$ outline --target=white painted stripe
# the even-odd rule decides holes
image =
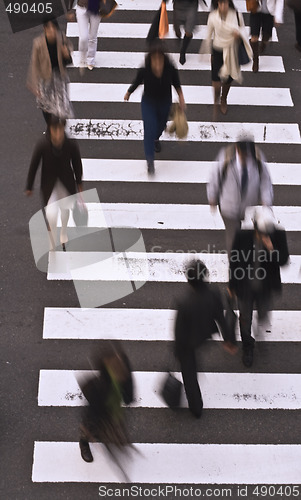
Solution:
[[[293,106],[290,89],[286,88],[246,87],[237,87],[233,86],[229,94],[228,103],[232,105],[265,106]],[[69,87],[70,97],[71,101],[88,102],[124,102],[124,96],[129,86],[128,84],[82,83],[70,83]],[[182,86],[186,104],[213,104],[213,94],[212,87],[208,86],[196,86],[191,85],[187,86]],[[141,85],[132,95],[130,99],[131,102],[140,103],[143,92],[143,88]],[[173,87],[173,101],[177,100],[177,94]]]
[[[130,456],[124,457],[124,464],[130,483],[147,484],[162,484],[164,488],[168,488],[166,496],[175,493],[175,484],[212,484],[242,484],[246,485],[267,484],[276,484],[291,485],[300,483],[301,445],[227,444],[175,444],[157,443],[153,444],[137,443],[135,447],[139,453],[129,452]],[[92,442],[91,449],[95,461],[89,464],[83,461],[80,454],[78,442],[35,442],[34,451],[32,478],[33,482],[67,482],[124,483],[125,479],[116,465],[112,463],[102,444]],[[197,490],[203,490],[198,485]]]
[[[171,229],[180,230],[184,229],[205,230],[224,230],[224,224],[218,211],[213,214],[208,205],[168,204],[126,203],[102,203],[100,204],[88,203],[87,206],[89,213],[88,227],[127,227],[145,229]],[[277,206],[272,209],[278,222],[288,231],[299,231],[301,218],[301,206]],[[245,220],[243,223],[243,228],[253,228],[252,218],[254,211],[254,206],[246,212]],[[69,227],[74,227],[74,223],[71,216],[68,223]],[[62,224],[59,218],[58,225]]]
[[[154,1],[146,0],[118,0],[118,10],[130,10],[149,11],[153,11],[157,10],[160,6],[161,2],[158,0]],[[237,9],[241,12],[246,12],[246,5],[244,0],[234,0],[234,4]],[[209,0],[205,2],[207,3],[207,7],[202,3],[199,10],[202,11],[206,11],[210,10],[211,2]],[[167,2],[166,7],[168,12],[173,10],[173,6],[172,2]]]
[[[244,135],[248,137],[253,136],[256,143],[301,144],[299,126],[295,123],[251,123],[229,122],[224,123],[216,122],[188,122],[189,129],[186,141],[201,142],[232,142],[238,137]],[[143,140],[143,122],[140,120],[115,120],[101,118],[97,119],[71,119],[66,122],[71,136],[78,139],[127,140]],[[161,140],[166,141],[179,141],[175,134],[170,135],[167,131],[161,135]]]
[[[301,374],[226,373],[198,373],[198,379],[202,392],[205,409],[288,409],[292,410],[301,409]],[[78,385],[78,380],[84,380],[89,373],[88,371],[56,370],[40,370],[38,401],[39,406],[66,406],[71,407],[80,406],[87,403]],[[146,408],[163,408],[167,406],[160,396],[160,391],[166,376],[165,372],[146,372],[133,372],[133,377],[135,388],[135,399],[130,406]],[[186,397],[183,396],[180,406],[188,407]],[[174,375],[182,381],[181,372]]]
[[[97,36],[101,38],[128,38],[138,39],[141,38],[146,39],[151,24],[133,23],[110,23],[100,23]],[[193,34],[193,38],[197,40],[202,40],[206,38],[207,34],[207,25],[197,25]],[[66,37],[79,37],[78,23],[67,23]],[[177,39],[171,23],[169,26],[169,32],[166,37],[168,39]],[[276,28],[273,28],[271,42],[278,42],[278,38]],[[246,29],[250,34],[250,27],[246,25]]]
[[[134,182],[149,182],[149,177],[147,173],[145,160],[110,159],[82,158],[84,181]],[[211,173],[218,163],[214,161],[191,161],[169,160],[156,160],[156,175],[153,177],[152,182],[173,183],[208,183]],[[272,179],[273,185],[301,185],[301,164],[289,163],[266,163]]]
[[[145,53],[139,52],[129,52],[107,51],[96,51],[95,66],[97,68],[131,68],[136,69],[144,65]],[[198,54],[192,54],[188,53],[185,65],[180,67],[181,70],[211,70],[210,58],[209,54],[202,55]],[[276,72],[285,73],[282,56],[260,56],[260,72]],[[80,55],[78,51],[74,51],[72,54],[73,62],[73,67],[79,67]],[[174,53],[169,55],[177,67],[179,60],[179,54]],[[242,71],[252,72],[252,63],[242,66]]]
[[[157,253],[129,252],[121,253],[99,252],[49,252],[49,262],[47,279],[52,280],[70,280],[97,281],[128,281],[139,282],[143,281],[158,282],[186,282],[185,270],[193,258],[201,258],[208,268],[211,282],[229,282],[228,258],[225,253]],[[291,255],[289,264],[281,268],[281,279],[283,284],[301,284],[301,255]]]
[[[164,309],[135,309],[103,308],[44,308],[43,339],[50,339],[110,340],[139,341],[174,341],[174,326],[176,311]],[[301,342],[301,311],[282,311],[276,310],[271,313],[270,323],[265,330],[263,337],[256,337],[256,341],[262,341]],[[238,333],[236,338],[240,340]],[[216,337],[221,340],[220,336]]]

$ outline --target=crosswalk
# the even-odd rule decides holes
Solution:
[[[156,160],[156,176],[150,180],[147,174],[141,146],[143,127],[138,106],[143,89],[137,89],[128,103],[123,103],[123,97],[133,78],[134,72],[143,62],[144,54],[135,42],[145,38],[157,4],[148,0],[120,0],[118,10],[110,20],[100,24],[96,68],[84,78],[78,76],[79,54],[75,49],[70,76],[70,98],[79,111],[67,124],[69,134],[78,140],[82,152],[85,187],[97,184],[100,203],[88,203],[89,217],[88,230],[101,233],[104,228],[118,230],[133,228],[140,231],[145,240],[145,252],[123,249],[114,251],[100,238],[85,249],[85,243],[70,239],[68,252],[49,253],[47,280],[54,282],[80,284],[87,293],[103,293],[104,288],[96,288],[99,283],[116,285],[120,292],[100,308],[93,307],[79,298],[81,306],[44,307],[43,340],[50,346],[59,341],[64,346],[84,345],[95,348],[112,340],[121,341],[133,365],[135,386],[135,400],[127,411],[129,426],[133,415],[136,425],[130,431],[135,447],[124,459],[127,481],[99,443],[90,445],[95,461],[89,465],[81,459],[76,435],[61,441],[48,436],[34,442],[32,477],[33,483],[84,483],[114,484],[123,483],[180,485],[299,484],[301,475],[301,445],[292,443],[289,435],[266,438],[259,425],[255,442],[249,439],[248,428],[252,427],[254,416],[262,412],[274,421],[272,415],[280,415],[284,427],[287,415],[299,415],[301,410],[301,374],[294,371],[295,364],[286,367],[281,364],[281,353],[291,345],[299,351],[301,339],[301,311],[285,305],[272,311],[269,321],[260,329],[255,315],[253,331],[257,344],[276,353],[279,363],[260,357],[249,372],[242,367],[240,355],[230,360],[222,351],[220,335],[215,335],[209,344],[211,350],[205,370],[200,369],[198,376],[203,395],[206,422],[218,414],[221,429],[225,420],[229,421],[228,432],[204,442],[195,427],[193,438],[185,436],[191,421],[188,416],[186,399],[182,395],[181,428],[160,434],[171,413],[160,396],[160,388],[167,370],[174,369],[177,379],[182,377],[171,355],[176,301],[185,287],[184,267],[193,257],[198,256],[208,265],[211,280],[223,288],[228,278],[227,257],[223,251],[223,223],[219,214],[211,212],[207,204],[204,187],[216,163],[214,159],[223,144],[232,142],[240,134],[252,135],[264,150],[275,189],[279,188],[274,209],[275,216],[295,243],[289,265],[281,270],[282,281],[289,294],[298,292],[301,282],[301,253],[298,246],[301,220],[301,206],[288,205],[289,195],[284,197],[284,190],[301,188],[300,131],[294,112],[295,108],[283,58],[276,28],[271,39],[279,54],[260,57],[260,72],[252,80],[251,64],[242,68],[249,84],[232,88],[229,95],[229,112],[224,122],[203,121],[202,110],[213,104],[209,57],[190,52],[180,73],[185,79],[183,91],[189,111],[198,112],[198,121],[189,119],[188,139],[179,142],[167,132],[162,135],[163,152]],[[71,359],[66,367],[40,367],[37,398],[39,408],[49,408],[59,420],[62,409],[71,412],[87,404],[78,383],[89,370]],[[171,186],[174,191],[173,201],[159,203],[157,193]],[[67,23],[67,34],[77,49],[78,27],[76,23]],[[151,418],[157,437],[150,441],[144,423],[146,418]],[[119,50],[101,50],[101,43],[115,38]],[[285,163],[274,154],[274,145],[281,145],[286,154]],[[201,191],[198,204],[191,202],[190,194],[195,187]],[[196,70],[200,75],[200,85],[190,85],[189,78]],[[205,25],[200,25],[194,40],[203,40],[206,30]],[[147,195],[147,202],[137,202],[133,190]],[[243,439],[236,438],[236,428],[244,421]],[[244,0],[234,0],[239,11],[246,12]],[[256,108],[256,120],[248,119],[248,108]],[[251,210],[246,217],[243,227],[252,227]],[[193,233],[198,248],[187,251]],[[127,203],[119,199],[120,193],[128,191],[130,199]],[[266,83],[266,75],[274,77],[272,89]],[[174,35],[171,25],[167,43],[173,43]],[[109,192],[110,201],[102,203],[102,194]],[[184,194],[180,204],[177,195],[179,186]],[[123,48],[125,38],[132,47],[130,51]],[[177,66],[179,54],[173,52],[171,56]],[[129,291],[124,282],[139,285]],[[71,218],[68,232],[76,231]],[[169,13],[173,6],[170,1],[166,6]],[[94,110],[93,118],[88,115],[92,105]],[[212,237],[217,243],[210,247]],[[129,306],[127,294],[132,293]],[[232,113],[231,105],[238,107]]]

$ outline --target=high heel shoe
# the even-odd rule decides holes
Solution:
[[[62,243],[62,248],[65,253],[66,251],[66,244],[64,243]]]

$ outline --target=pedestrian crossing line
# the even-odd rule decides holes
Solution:
[[[150,23],[113,23],[100,23],[97,36],[100,38],[112,38],[117,39],[121,38],[132,39],[146,39],[150,27]],[[202,40],[206,38],[207,34],[207,25],[197,25],[193,35],[193,39],[198,40]],[[79,37],[79,33],[78,24],[74,22],[67,24],[66,36],[70,38]],[[166,37],[166,39],[177,39],[171,23],[169,26],[169,32]],[[273,28],[271,40],[273,42],[278,42],[278,38],[276,28]],[[250,35],[250,27],[246,25],[246,30]]]
[[[123,227],[145,229],[205,230],[224,230],[224,224],[218,210],[213,214],[209,205],[169,204],[125,203],[87,203],[88,213],[89,211],[88,227],[113,228],[119,228]],[[273,212],[277,221],[288,231],[300,231],[301,210],[301,206],[274,206]],[[252,218],[256,207],[251,207],[246,212],[245,219],[241,226],[246,229],[253,228]],[[73,219],[69,218],[68,227],[75,227]],[[61,223],[60,218],[58,220],[58,227],[60,227]]]
[[[184,141],[201,142],[232,142],[238,137],[253,137],[256,143],[301,144],[300,133],[298,124],[294,123],[251,123],[229,122],[225,123],[217,122],[188,122],[189,129],[187,137]],[[143,140],[143,122],[140,120],[114,120],[103,118],[97,119],[70,119],[66,122],[69,133],[72,137],[77,139],[128,140]],[[171,135],[166,131],[164,131],[160,140],[167,141],[179,141],[175,134]]]
[[[253,485],[262,484],[287,485],[300,484],[301,445],[241,444],[233,444],[135,443],[135,448],[139,453],[133,452],[126,460],[126,470],[130,482],[140,484],[154,484],[169,485],[171,489],[177,484],[244,484]],[[124,478],[117,466],[111,461],[102,444],[98,443],[91,443],[91,449],[95,462],[89,463],[84,462],[81,457],[78,442],[45,442],[35,441],[32,476],[32,482],[63,483],[67,482],[114,483],[124,483]]]
[[[144,65],[145,56],[145,52],[97,51],[95,59],[95,68],[128,68],[137,69]],[[187,54],[187,59],[185,65],[180,68],[182,70],[192,70],[211,71],[210,55],[206,54],[202,55],[198,54]],[[260,72],[285,73],[282,56],[260,56]],[[72,53],[73,65],[75,67],[79,67],[80,59],[80,54],[77,50]],[[179,54],[174,53],[170,53],[169,56],[177,67],[179,60]],[[252,72],[252,61],[249,64],[242,66],[241,70],[244,71]]]
[[[229,95],[228,102],[230,105],[257,106],[281,106],[290,107],[294,106],[289,88],[248,87],[233,87]],[[128,89],[129,84],[95,83],[70,83],[69,90],[70,100],[76,102],[124,102],[124,96]],[[186,104],[207,104],[213,101],[213,92],[211,86],[184,85],[182,88]],[[131,97],[129,101],[140,104],[144,88],[140,86]],[[173,101],[177,100],[177,94],[173,87]]]
[[[198,379],[202,392],[204,403],[204,409],[232,409],[243,410],[274,409],[301,410],[301,374],[235,373],[222,373],[208,372],[206,373],[198,373]],[[91,371],[61,370],[40,370],[38,397],[38,406],[45,406],[74,407],[88,404],[78,385],[79,380],[84,381]],[[130,406],[135,408],[163,408],[168,407],[159,394],[166,377],[166,372],[157,372],[139,371],[132,374],[135,386],[135,399]],[[183,395],[180,407],[188,407],[186,397]],[[182,381],[181,373],[175,373],[176,378]]]
[[[191,261],[200,258],[208,268],[211,282],[227,283],[229,279],[229,272],[228,257],[226,253],[188,253],[126,252],[122,253],[104,252],[49,252],[49,258],[47,280],[111,281],[116,282],[120,281],[141,282],[186,282],[185,270]],[[291,255],[289,264],[281,268],[281,279],[283,284],[301,284],[301,255]],[[262,277],[264,270],[259,268],[257,276]],[[239,268],[238,273],[245,272]]]
[[[118,0],[118,10],[122,10],[155,11],[159,8],[161,4],[159,0],[151,2],[148,0]],[[234,0],[234,4],[237,10],[241,12],[247,12],[245,0]],[[207,0],[207,6],[203,3],[201,7],[200,12],[205,11],[209,11],[211,7],[211,2]],[[167,2],[166,7],[168,12],[173,10],[173,6],[172,2]]]
[[[149,176],[146,169],[145,160],[118,159],[82,158],[83,170],[83,177],[85,181],[120,182],[149,182]],[[169,160],[156,160],[156,175],[152,178],[152,182],[159,183],[187,183],[200,184],[209,182],[211,172],[217,165],[217,161],[191,161]],[[270,173],[273,185],[301,185],[301,164],[293,163],[270,163],[266,163]]]
[[[135,341],[173,341],[176,311],[167,309],[152,309],[86,308],[52,308],[46,307],[44,311],[43,334],[43,339],[66,339],[89,340],[112,340]],[[301,311],[285,311],[273,310],[270,315],[269,323],[264,332],[264,336],[256,337],[256,341],[287,342],[301,342]],[[219,335],[213,338],[222,340]],[[237,340],[241,339],[237,331]]]

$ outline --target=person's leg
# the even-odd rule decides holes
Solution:
[[[259,37],[261,26],[261,13],[256,13],[254,14],[250,13],[250,21],[251,35],[250,44],[253,51],[253,62],[252,71],[257,74],[259,67]]]
[[[154,102],[144,97],[143,95],[141,104],[143,124],[144,126],[144,148],[146,160],[148,165],[148,169],[150,173],[154,173],[154,149],[157,131],[158,129],[158,121],[156,113],[156,107]]]
[[[222,83],[222,89],[221,98],[220,109],[223,115],[224,113],[224,116],[227,112],[227,97],[233,80],[230,76],[227,81]]]
[[[274,19],[272,15],[268,14],[262,14],[262,40],[260,45],[259,52],[261,54],[263,54],[270,39],[272,35],[272,31],[274,24]]]
[[[173,11],[173,25],[175,33],[177,37],[177,38],[181,39],[181,33],[180,26],[181,26],[179,14],[179,7],[176,1],[174,2]]]
[[[296,43],[295,48],[296,46],[297,50],[301,51],[301,12],[294,11],[295,22],[296,36]]]
[[[91,452],[85,427],[86,426],[82,423],[80,426],[80,438],[79,443],[81,454],[83,460],[89,463],[93,461],[93,457]]]
[[[89,18],[87,13],[87,9],[76,5],[76,16],[78,25],[79,35],[79,41],[80,63],[81,68],[86,66],[86,59],[88,47],[89,29]]]
[[[185,31],[185,35],[182,43],[180,55],[180,60],[179,60],[182,65],[184,65],[186,61],[186,55],[187,49],[192,39],[193,35],[193,31],[195,27],[197,20],[197,15],[198,5],[197,3],[193,5],[186,4],[186,8]]]
[[[226,249],[228,253],[228,257],[230,258],[232,248],[234,241],[235,236],[237,231],[240,230],[241,226],[241,220],[237,219],[231,219],[221,214],[222,216],[225,227],[225,235]]]
[[[88,69],[92,69],[95,65],[95,57],[97,49],[97,38],[98,30],[100,22],[101,19],[99,15],[95,15],[90,13],[89,16],[89,39],[88,44],[87,63],[88,67],[91,67]]]
[[[157,121],[157,131],[155,139],[156,141],[159,140],[159,139],[166,127],[167,122],[169,115],[172,102],[169,100],[165,101],[163,101],[156,103]]]
[[[217,116],[218,108],[220,103],[221,87],[222,84],[218,75],[220,69],[223,63],[223,54],[221,51],[217,51],[213,48],[211,58],[211,71],[212,85],[214,93],[214,101],[213,116],[213,120],[216,120]]]
[[[197,378],[195,351],[191,350],[181,357],[180,361],[183,380],[184,385],[189,407],[190,411],[198,418],[200,417],[202,412],[203,406],[203,402],[201,393]]]
[[[240,331],[243,347],[243,358],[242,356],[243,364],[247,367],[252,366],[253,360],[253,352],[255,340],[251,335],[251,331],[253,311],[253,304],[254,300],[253,295],[251,291],[246,291],[242,297],[238,297],[238,307],[240,315],[239,320],[240,327]]]
[[[70,212],[69,209],[61,209],[61,219],[62,225],[60,235],[60,242],[62,245],[65,252],[65,245],[68,241],[67,228],[69,217]]]

